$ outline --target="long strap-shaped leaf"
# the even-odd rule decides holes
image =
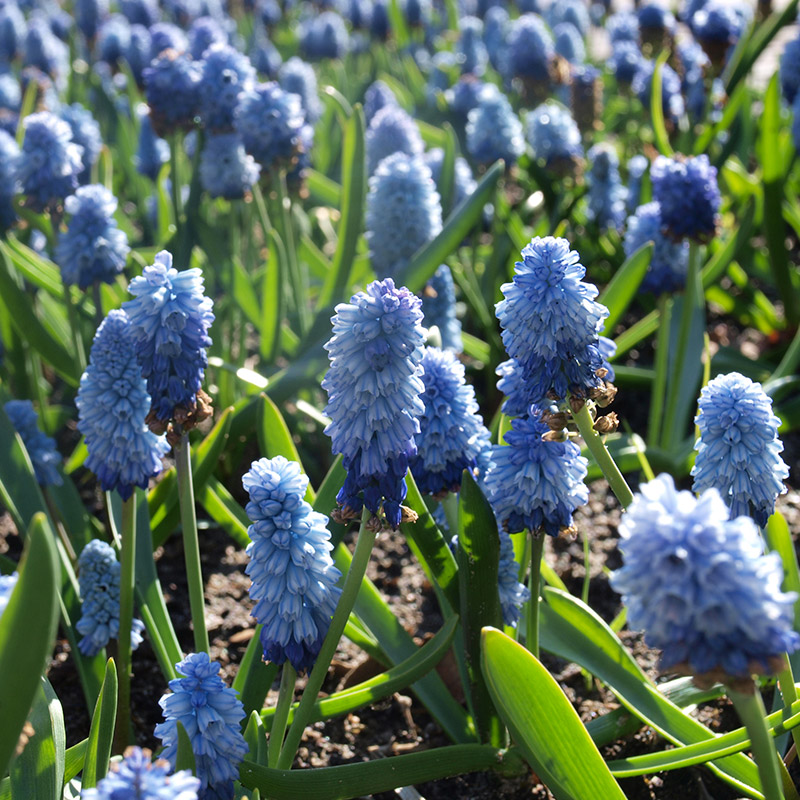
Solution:
[[[117,692],[118,684],[116,667],[112,658],[107,660],[105,678],[92,718],[83,765],[82,789],[94,788],[106,775],[110,758],[117,710]]]

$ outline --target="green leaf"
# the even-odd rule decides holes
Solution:
[[[10,774],[11,798],[45,800],[61,800],[65,762],[65,733],[63,709],[50,683],[43,676],[39,682],[28,720],[34,732],[27,742],[22,752],[13,762]]]
[[[262,285],[262,294],[261,317],[259,326],[260,334],[259,352],[264,360],[273,361],[280,343],[280,332],[283,316],[283,295],[282,286],[283,266],[286,262],[286,253],[280,237],[276,231],[271,230],[267,233],[269,245],[269,257],[264,274]]]
[[[338,208],[341,201],[342,188],[337,183],[326,176],[310,168],[305,171],[305,177],[306,185],[311,195],[326,205],[331,207]]]
[[[442,215],[446,219],[451,210],[454,195],[455,179],[455,165],[458,149],[457,139],[454,129],[449,123],[445,123],[444,128],[446,135],[445,144],[443,150],[443,160],[437,184],[437,188],[441,199]]]
[[[388,10],[390,25],[390,29],[393,34],[396,41],[397,49],[401,51],[410,42],[410,35],[404,14],[399,0],[390,0]]]
[[[644,278],[651,260],[654,244],[648,241],[628,257],[624,263],[616,273],[597,301],[609,308],[609,315],[604,324],[606,333],[611,334],[634,298]]]
[[[543,780],[558,800],[602,800],[626,799],[606,766],[598,750],[560,686],[534,655],[502,632],[493,628],[485,628],[482,637],[482,667],[488,687],[497,708],[530,765]]]
[[[27,280],[58,299],[62,299],[64,289],[59,269],[54,263],[41,257],[37,252],[22,244],[11,234],[6,234],[6,241],[0,243],[0,247],[6,256],[14,265],[15,269],[22,273]]]
[[[318,489],[315,500],[312,505],[315,510],[328,516],[337,505],[336,497],[346,478],[346,472],[342,465],[342,456],[338,454]],[[331,543],[335,546],[340,542],[346,530],[345,526],[329,520],[328,528],[331,533]]]
[[[59,577],[53,533],[44,514],[35,514],[28,532],[28,543],[19,568],[19,578],[0,620],[0,747],[0,776],[5,773],[17,745],[18,739],[40,684],[41,677],[54,644],[58,615],[58,591]]]
[[[196,499],[204,508],[214,521],[218,523],[240,547],[245,547],[251,542],[247,533],[249,521],[245,512],[228,491],[216,478],[211,478],[201,490],[195,492]]]
[[[420,291],[444,260],[456,251],[459,245],[480,219],[485,205],[490,202],[496,185],[504,169],[503,161],[498,161],[485,173],[474,192],[456,207],[446,221],[441,232],[414,255],[409,263],[398,272],[395,280],[398,285],[406,286],[413,291]]]
[[[800,629],[800,569],[795,551],[791,533],[787,521],[781,513],[776,511],[770,517],[764,530],[769,548],[779,554],[783,565],[784,575],[783,590],[787,592],[796,592],[798,596],[795,602],[794,621],[795,630]]]
[[[194,776],[196,773],[196,768],[195,755],[193,751],[190,738],[185,728],[179,720],[177,723],[177,732],[178,738],[175,771],[190,770]]]
[[[94,788],[107,773],[111,752],[116,719],[118,682],[116,669],[113,659],[108,658],[103,685],[94,710],[83,764],[82,789]]]
[[[232,686],[239,694],[246,714],[253,712],[260,712],[264,705],[267,695],[278,672],[278,666],[273,663],[266,664],[263,660],[263,650],[260,638],[262,626],[257,625],[238,670]]]
[[[88,746],[88,739],[85,739],[66,750],[65,757],[64,782],[67,783],[80,773],[83,768],[85,757],[85,753]]]
[[[661,154],[671,157],[674,153],[670,144],[668,135],[665,125],[663,111],[663,68],[670,54],[669,49],[664,49],[657,59],[652,78],[650,98],[650,108],[651,118],[656,144]]]
[[[266,766],[268,762],[267,732],[258,713],[254,710],[248,715],[248,723],[244,732],[244,737],[249,749],[248,754],[253,761],[262,766]]]
[[[261,321],[261,312],[255,290],[252,283],[251,278],[238,258],[232,259],[233,277],[232,294],[237,306],[254,326],[258,326]]]

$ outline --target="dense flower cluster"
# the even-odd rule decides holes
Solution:
[[[117,310],[110,312],[96,332],[90,355],[90,363],[81,378],[76,404],[79,413],[78,428],[85,438],[88,455],[85,465],[97,475],[104,491],[117,490],[123,499],[130,497],[135,486],[146,488],[150,479],[161,471],[161,458],[169,450],[166,441],[148,430],[144,421],[150,407],[150,400],[137,358],[133,327],[124,311]]]
[[[449,350],[458,353],[463,351],[462,331],[461,324],[456,315],[456,308],[455,287],[450,268],[443,264],[437,270],[426,286],[422,298],[422,308],[426,327],[436,326],[439,330],[442,349]]]
[[[662,90],[662,110],[666,121],[671,125],[677,125],[680,119],[685,114],[685,102],[681,90],[681,81],[678,75],[668,64],[664,64],[661,70]],[[655,61],[643,59],[640,63],[631,83],[632,90],[638,97],[645,109],[649,112],[651,105],[651,95]]]
[[[145,268],[143,274],[130,282],[129,291],[135,298],[123,304],[131,325],[131,334],[136,343],[136,352],[152,403],[152,413],[155,419],[164,423],[195,408],[197,395],[202,383],[207,362],[206,349],[212,344],[208,331],[214,319],[212,300],[204,296],[202,271],[198,268],[179,271],[172,267],[172,255],[165,250],[156,254],[154,264]]]
[[[242,198],[259,179],[260,167],[251,155],[247,154],[240,137],[234,132],[207,136],[201,155],[199,167],[201,184],[211,197],[223,197],[229,199]]]
[[[176,672],[182,677],[169,681],[170,694],[165,694],[159,701],[165,720],[156,726],[154,733],[162,742],[164,746],[161,756],[175,768],[178,748],[178,721],[182,724],[190,740],[196,763],[196,773],[201,785],[198,800],[229,800],[234,794],[233,781],[238,778],[238,767],[249,749],[241,733],[240,724],[245,715],[241,701],[234,690],[226,686],[219,674],[219,662],[211,661],[207,653],[192,653],[176,665]]]
[[[346,509],[357,513],[363,505],[375,515],[382,505],[384,514],[392,529],[399,526],[401,515],[400,505],[406,494],[404,479],[410,461],[417,453],[415,438],[419,431],[419,417],[425,409],[419,395],[425,390],[420,375],[424,335],[420,300],[404,287],[399,288],[388,278],[370,284],[366,291],[354,295],[349,303],[338,305],[333,320],[333,338],[325,345],[332,365],[322,383],[330,398],[325,412],[332,420],[325,430],[332,440],[333,453],[343,453],[343,464],[348,474],[336,500]]]
[[[251,497],[245,510],[253,523],[247,530],[252,542],[246,547],[249,561],[246,571],[252,581],[250,595],[255,603],[253,615],[262,626],[261,641],[265,660],[280,664],[288,661],[298,671],[312,668],[327,632],[341,592],[336,585],[342,574],[333,564],[330,554],[331,546],[326,516],[312,510],[304,498],[308,483],[298,464],[279,456],[254,462],[243,478],[243,485]]]
[[[98,160],[102,146],[102,139],[99,125],[89,110],[76,102],[75,104],[62,106],[58,115],[70,126],[73,142],[83,148],[81,159],[83,166],[83,170],[79,176],[80,183],[87,183],[90,178],[91,168]]]
[[[170,775],[171,768],[168,762],[162,760],[152,761],[148,750],[130,746],[125,752],[123,760],[117,763],[112,762],[108,774],[97,784],[96,788],[84,789],[81,794],[81,800],[197,800],[201,782],[186,769]]]
[[[563,165],[569,165],[584,156],[580,131],[570,113],[566,108],[554,102],[549,101],[540,105],[529,114],[526,120],[526,136],[536,158],[542,160],[548,168],[556,169]]]
[[[389,105],[397,105],[397,100],[395,94],[387,84],[382,81],[378,80],[370,85],[365,92],[364,101],[364,112],[367,125],[369,125],[377,113],[383,108]]]
[[[641,487],[620,523],[621,546],[625,565],[611,575],[611,583],[628,607],[628,623],[632,629],[644,630],[648,645],[662,649],[662,668],[669,669],[679,665],[695,674],[721,673],[736,678],[748,678],[752,672],[771,672],[782,653],[794,651],[800,644],[800,636],[792,630],[795,594],[781,592],[783,571],[778,553],[763,554],[763,545],[755,524],[747,516],[729,520],[729,512],[716,489],[706,490],[699,499],[689,492],[676,490],[671,477],[662,475]]]
[[[370,175],[374,174],[378,166],[383,159],[395,153],[401,153],[410,158],[421,156],[424,151],[424,145],[416,123],[406,111],[394,104],[388,104],[375,113],[366,134],[367,169]]]
[[[511,24],[507,40],[508,52],[505,66],[509,77],[519,77],[544,82],[549,80],[550,64],[554,55],[554,49],[552,37],[542,19],[537,14],[527,13],[514,20]]]
[[[479,94],[477,106],[469,112],[466,130],[468,151],[477,162],[488,164],[498,159],[503,159],[509,167],[524,153],[524,142],[522,125],[504,94],[492,84],[487,84]]]
[[[55,440],[41,431],[38,425],[38,417],[30,400],[10,400],[4,404],[4,411],[22,440],[32,464],[37,482],[42,486],[55,485],[61,485],[64,481],[58,470],[61,458],[56,448]]]
[[[255,82],[255,71],[247,57],[226,44],[214,44],[203,55],[201,78],[198,87],[200,116],[207,129],[217,132],[230,131],[233,126],[235,109],[243,93],[251,89]]]
[[[620,178],[618,155],[612,146],[606,143],[599,143],[591,148],[586,156],[591,166],[587,177],[589,218],[595,221],[600,228],[605,229],[611,228],[620,229],[625,217],[625,202],[627,195]]]
[[[78,560],[80,593],[82,614],[76,625],[76,629],[83,637],[78,645],[82,654],[92,657],[108,644],[109,639],[118,639],[119,629],[120,597],[120,566],[112,547],[103,541],[93,539],[85,546]],[[131,630],[131,648],[136,649],[142,640],[143,622],[134,618]]]
[[[468,162],[463,158],[459,156],[455,158],[454,173],[454,181],[451,204],[454,208],[473,193],[477,185]],[[440,148],[433,148],[425,153],[424,160],[430,169],[434,183],[439,184],[444,158],[444,150]]]
[[[297,57],[292,57],[282,65],[279,71],[279,83],[285,92],[297,94],[301,99],[301,104],[308,122],[314,124],[322,114],[322,104],[319,98],[316,75],[312,66]]]
[[[168,142],[156,135],[151,122],[149,114],[146,112],[140,115],[140,128],[137,151],[134,161],[137,171],[155,182],[162,166],[169,160],[170,155]]]
[[[695,492],[699,493],[715,487],[731,510],[731,517],[750,516],[761,526],[766,525],[768,517],[773,513],[777,496],[787,491],[782,481],[788,478],[789,470],[780,454],[784,447],[778,436],[779,418],[772,412],[772,401],[759,385],[737,372],[717,376],[703,388],[698,404],[699,412],[695,420],[700,432],[695,448],[698,452],[692,472]]]
[[[154,129],[160,135],[183,129],[189,126],[197,114],[201,98],[199,88],[202,75],[201,63],[192,61],[186,54],[175,49],[167,49],[161,52],[143,72],[146,96]],[[154,50],[156,49],[154,36]]]

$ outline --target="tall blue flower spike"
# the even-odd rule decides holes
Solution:
[[[227,44],[214,44],[203,54],[202,71],[198,87],[199,97],[199,113],[202,121],[207,129],[214,132],[230,132],[233,127],[235,110],[243,93],[251,89],[255,83],[255,70],[246,56]]]
[[[644,176],[649,167],[649,162],[647,158],[641,154],[637,154],[630,159],[627,164],[628,176],[628,187],[626,201],[626,206],[629,213],[634,213],[639,206],[641,201],[642,187]]]
[[[188,30],[187,34],[189,46],[189,51],[193,59],[198,60],[203,59],[204,53],[213,45],[226,45],[229,38],[221,23],[209,15],[194,20]]]
[[[425,327],[437,326],[440,334],[442,349],[458,353],[463,351],[462,329],[461,324],[456,315],[456,306],[455,287],[450,268],[443,263],[437,270],[422,292],[422,304]]]
[[[374,175],[370,176],[366,207],[366,239],[369,246],[371,265],[377,276],[382,278],[393,274],[408,262],[415,253],[442,230],[442,217],[440,199],[429,168],[421,158],[411,158],[401,153],[394,153],[381,161]]]
[[[374,114],[366,134],[366,149],[368,174],[373,175],[383,159],[395,153],[401,153],[410,158],[421,156],[424,151],[424,145],[416,123],[407,112],[397,105],[388,104]]]
[[[34,410],[32,402],[28,400],[10,400],[3,405],[5,412],[17,432],[22,439],[31,461],[37,482],[43,486],[63,484],[63,479],[58,470],[58,466],[61,462],[61,458],[56,448],[55,440],[41,431],[38,425],[38,416]]]
[[[128,747],[121,762],[111,762],[108,774],[94,788],[81,790],[81,800],[197,800],[201,782],[192,775],[188,769],[172,774],[169,763],[160,759],[152,763],[150,751],[136,747]]]
[[[200,85],[202,74],[202,62],[192,61],[186,54],[174,49],[167,49],[156,56],[148,67],[143,70],[146,97],[154,130],[161,135],[189,128],[198,112],[201,100]]]
[[[717,376],[703,388],[698,402],[699,412],[695,419],[700,435],[695,445],[697,456],[692,472],[695,492],[699,493],[715,487],[730,508],[732,517],[751,516],[759,526],[764,526],[775,508],[776,498],[787,491],[783,481],[789,477],[789,470],[780,454],[783,450],[783,444],[778,436],[779,419],[772,410],[772,401],[759,384],[737,372]]]
[[[113,215],[117,207],[117,200],[105,186],[97,183],[78,188],[75,194],[65,200],[65,212],[70,217],[66,231],[59,235],[55,251],[56,259],[60,266],[63,280],[66,285],[76,284],[83,290],[97,282],[113,283],[116,278],[124,269],[130,248],[125,232],[119,229]]]
[[[510,533],[529,530],[533,533],[543,531],[552,536],[572,527],[572,513],[581,505],[588,501],[588,489],[584,483],[588,466],[587,460],[581,456],[579,445],[570,441],[549,441],[542,437],[551,430],[541,418],[541,411],[534,406],[530,410],[530,416],[518,417],[512,420],[512,428],[505,435],[506,446],[495,446],[492,450],[492,463],[486,476],[487,496],[501,527]]]
[[[149,27],[149,31],[151,38],[151,61],[156,59],[167,50],[173,50],[179,53],[185,53],[188,49],[188,39],[184,32],[175,24],[168,22],[157,22]]]
[[[677,74],[666,62],[661,69],[662,85],[662,108],[665,119],[672,125],[677,125],[680,119],[685,114],[685,104],[681,89],[681,81]],[[652,82],[655,66],[655,61],[643,58],[633,78],[631,85],[632,91],[637,95],[645,110],[649,112],[651,101]]]
[[[108,644],[109,640],[118,638],[119,630],[120,598],[120,565],[111,546],[101,540],[91,540],[84,548],[78,560],[78,572],[81,601],[81,616],[76,625],[76,630],[83,636],[77,646],[83,655],[92,657]],[[131,649],[135,649],[141,644],[144,625],[139,619],[133,619],[131,631]]]
[[[647,643],[662,650],[661,669],[683,671],[712,679],[748,678],[754,673],[771,673],[782,669],[784,652],[792,652],[800,646],[800,636],[792,630],[795,593],[782,593],[783,570],[779,554],[773,552],[765,555],[757,527],[749,517],[729,518],[729,511],[716,489],[707,489],[698,499],[688,491],[677,491],[670,476],[663,474],[641,487],[619,525],[624,566],[611,575],[611,584],[628,608],[628,625],[635,630],[644,630]]]
[[[176,665],[176,672],[183,677],[169,681],[170,694],[165,694],[159,701],[165,719],[155,727],[154,735],[161,740],[164,746],[161,756],[175,768],[178,748],[177,722],[181,722],[190,740],[195,757],[197,777],[201,785],[198,800],[230,800],[234,794],[233,781],[238,779],[238,766],[248,752],[248,746],[241,733],[240,724],[245,715],[242,703],[236,691],[226,686],[219,675],[220,663],[211,661],[207,653],[192,653]]]
[[[130,282],[129,291],[135,298],[123,304],[129,319],[139,361],[152,400],[151,421],[158,428],[164,428],[169,421],[174,420],[185,427],[208,415],[204,407],[207,400],[201,389],[211,339],[208,332],[214,318],[212,300],[204,296],[202,271],[198,268],[179,271],[172,267],[172,255],[165,250],[156,254],[154,265],[145,267],[143,274]]]
[[[503,329],[502,339],[513,364],[506,362],[497,369],[501,379],[497,386],[507,397],[504,407],[506,414],[524,414],[531,403],[546,406],[553,400],[565,398],[568,391],[577,397],[584,397],[596,388],[603,388],[606,366],[598,339],[609,311],[594,299],[599,295],[596,286],[582,281],[586,270],[579,262],[579,256],[564,238],[533,238],[522,252],[523,261],[516,263],[513,281],[500,287],[505,298],[497,304],[496,314]],[[506,374],[512,367],[514,376]]]
[[[363,504],[375,516],[382,510],[388,524],[395,529],[400,526],[401,504],[406,494],[404,479],[410,462],[417,453],[415,438],[420,429],[418,418],[425,409],[419,395],[425,390],[421,378],[422,347],[425,341],[420,300],[404,287],[396,288],[391,278],[369,284],[366,291],[354,295],[349,303],[338,304],[333,321],[333,338],[325,345],[332,365],[322,383],[330,398],[325,412],[332,420],[324,432],[331,437],[333,453],[342,453],[347,477],[337,497],[344,518],[359,514]]]
[[[488,164],[498,159],[503,159],[508,167],[513,165],[524,151],[524,142],[522,125],[505,95],[494,84],[486,84],[478,96],[478,105],[468,113],[466,126],[467,148],[471,156],[477,161],[483,164]]]
[[[59,112],[59,116],[68,123],[71,129],[73,142],[83,148],[82,158],[83,170],[79,176],[79,182],[88,183],[91,173],[91,167],[97,162],[103,145],[99,124],[88,110],[78,103],[73,104],[62,106]]]
[[[552,101],[547,101],[528,114],[526,121],[526,138],[533,151],[535,157],[543,161],[548,169],[557,169],[563,165],[571,165],[583,158],[583,149],[580,131],[568,109]]]
[[[550,33],[539,15],[527,12],[511,23],[507,39],[508,51],[505,64],[507,78],[517,77],[544,83],[550,80],[550,66],[554,56],[554,44]]]
[[[137,152],[134,158],[134,162],[138,172],[154,181],[156,180],[162,166],[169,161],[169,146],[167,142],[156,134],[151,123],[149,114],[146,110],[139,115],[140,127]]]
[[[16,585],[19,576],[16,571],[7,575],[0,575],[0,619],[8,605],[11,595]]]
[[[251,191],[253,185],[258,181],[260,173],[260,165],[256,163],[252,156],[247,154],[241,139],[237,133],[224,133],[208,136],[202,149],[199,167],[201,184],[211,197],[223,197],[229,199],[239,199]]]
[[[377,80],[370,85],[365,92],[364,103],[364,112],[367,125],[369,125],[377,112],[388,105],[397,105],[397,100],[395,95],[391,88],[381,80]]]
[[[308,122],[313,125],[322,115],[323,107],[319,98],[316,74],[312,66],[298,57],[292,57],[283,64],[279,71],[279,83],[285,92],[297,94],[301,99],[301,104]]]
[[[78,428],[85,438],[88,455],[85,465],[97,475],[104,491],[117,490],[123,499],[129,499],[135,486],[146,488],[150,479],[162,471],[161,457],[170,449],[165,439],[157,436],[147,429],[145,418],[150,408],[150,400],[137,358],[133,327],[124,311],[116,310],[110,312],[97,331],[91,348],[89,365],[81,378],[76,404],[79,413]]]
[[[451,206],[454,208],[473,193],[478,186],[467,160],[459,156],[455,158],[454,173],[454,181]],[[439,182],[444,159],[444,150],[440,148],[433,148],[425,153],[424,159],[431,171],[432,177],[435,183]]]
[[[590,219],[594,220],[601,229],[620,229],[625,218],[625,202],[627,194],[619,176],[619,159],[615,149],[610,144],[602,142],[595,145],[589,150],[587,156],[590,166],[587,177],[588,191],[588,207]]]
[[[312,669],[326,635],[341,592],[336,584],[342,576],[330,557],[331,546],[326,516],[313,511],[304,498],[309,479],[302,475],[298,464],[278,456],[253,462],[250,471],[243,476],[243,485],[250,495],[246,510],[252,522],[247,532],[252,542],[246,547],[249,560],[246,572],[251,578],[250,596],[255,602],[253,615],[261,626],[261,642],[265,660],[281,665],[287,661],[298,671]]]

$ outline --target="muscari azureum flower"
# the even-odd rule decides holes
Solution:
[[[508,52],[505,64],[508,78],[517,77],[543,83],[548,82],[550,77],[550,67],[554,54],[553,39],[539,14],[525,13],[511,23],[507,39]]]
[[[647,158],[641,154],[637,154],[630,159],[627,164],[628,176],[628,185],[626,201],[626,206],[630,214],[634,213],[640,204],[642,188],[642,182],[645,174],[649,167],[649,162]]]
[[[800,89],[800,34],[787,42],[781,58],[779,72],[781,87],[784,97],[789,105],[793,104],[795,97]]]
[[[546,405],[552,400],[565,398],[568,392],[582,398],[593,389],[602,387],[607,365],[600,349],[599,336],[609,311],[595,300],[599,291],[594,285],[582,282],[586,270],[579,262],[579,256],[564,238],[536,237],[522,250],[522,262],[516,262],[513,281],[500,287],[505,298],[497,304],[496,314],[503,329],[502,337],[506,350],[514,363],[516,379],[510,382],[503,376],[497,387],[508,396],[503,408],[507,414],[524,414],[531,403]],[[506,362],[498,368],[498,375],[506,376],[510,362]]]
[[[201,68],[202,72],[198,88],[200,118],[207,129],[214,132],[228,132],[233,128],[235,109],[242,95],[254,86],[256,74],[247,56],[226,44],[214,44],[204,54]]]
[[[146,428],[145,419],[150,407],[150,400],[137,358],[133,327],[124,311],[115,310],[110,312],[97,331],[91,348],[89,365],[82,375],[76,403],[79,412],[78,427],[84,438],[89,455],[85,465],[97,475],[104,491],[117,490],[123,499],[129,499],[135,486],[146,488],[149,480],[162,470],[161,458],[169,448],[165,439],[157,436]]]
[[[202,63],[193,61],[184,53],[174,49],[167,49],[160,53],[143,72],[146,97],[154,130],[161,136],[190,127],[198,111],[201,98],[199,88],[202,75]]]
[[[169,144],[155,133],[146,106],[142,106],[143,110],[139,115],[140,127],[137,152],[134,158],[134,162],[138,172],[154,181],[156,180],[162,166],[170,160]]]
[[[298,57],[292,57],[282,65],[279,71],[279,83],[285,92],[297,94],[301,100],[301,104],[305,113],[306,120],[313,125],[322,115],[323,108],[319,96],[316,75],[312,66]]]
[[[456,315],[456,306],[455,287],[450,268],[443,263],[437,270],[422,292],[422,305],[425,326],[429,328],[435,325],[439,330],[442,349],[459,353],[463,351],[462,329],[461,324]]]
[[[123,761],[111,762],[108,774],[97,784],[96,788],[84,789],[81,794],[81,800],[197,800],[201,782],[186,769],[170,775],[171,767],[168,762],[159,759],[152,763],[150,750],[134,747],[130,747],[125,750]]]
[[[452,189],[452,195],[451,206],[454,208],[473,193],[477,185],[468,162],[462,157],[458,156],[455,160],[454,171],[454,183]],[[433,148],[425,153],[424,159],[431,171],[432,177],[437,186],[440,179],[444,158],[444,150],[440,148]]]
[[[154,264],[145,268],[142,275],[132,280],[128,290],[135,298],[123,304],[131,323],[131,333],[136,343],[136,352],[152,401],[151,416],[161,429],[172,419],[185,425],[202,404],[197,402],[207,361],[206,349],[212,344],[208,331],[214,319],[212,300],[204,296],[202,271],[198,268],[179,271],[172,267],[172,256],[167,250],[156,254]]]
[[[6,575],[0,575],[0,619],[8,605],[10,598],[19,577],[18,573],[16,571]]]
[[[783,483],[790,472],[782,457],[783,445],[778,436],[779,418],[773,413],[771,400],[759,384],[738,373],[734,372],[716,377],[703,388],[698,403],[699,412],[695,420],[701,434],[694,447],[698,452],[692,472],[695,492],[700,493],[711,487],[716,488],[730,509],[732,517],[750,516],[762,527],[774,511],[776,498],[787,490]]]
[[[498,159],[503,159],[507,166],[512,166],[524,151],[524,142],[522,125],[505,95],[494,84],[486,84],[479,94],[477,106],[468,113],[466,126],[467,148],[470,154],[478,162],[488,164]]]
[[[106,187],[98,183],[81,187],[65,201],[65,211],[70,217],[66,231],[59,234],[55,252],[56,259],[60,266],[63,280],[66,285],[77,284],[82,290],[97,282],[112,283],[123,270],[130,250],[126,234],[119,229],[113,215],[117,207],[117,200]]]
[[[211,197],[223,197],[229,199],[242,198],[259,179],[260,167],[251,155],[247,154],[239,135],[235,133],[224,133],[208,136],[204,144],[199,165],[201,184]]]
[[[196,773],[201,785],[198,800],[230,800],[234,793],[233,781],[238,778],[238,767],[249,749],[241,733],[240,723],[246,714],[236,691],[226,686],[219,674],[219,662],[211,661],[207,653],[192,653],[176,665],[176,672],[182,677],[169,681],[170,694],[165,694],[159,701],[165,720],[156,726],[154,733],[162,742],[164,746],[161,756],[175,768],[178,746],[177,721],[181,722],[190,739],[196,762]]]
[[[569,110],[553,101],[549,101],[540,105],[527,115],[526,122],[526,137],[536,158],[542,160],[547,168],[559,171],[566,167],[569,172],[583,156],[583,150],[580,132]]]
[[[615,149],[609,143],[598,143],[591,148],[586,156],[591,166],[587,177],[589,218],[594,220],[601,229],[620,229],[625,217],[625,207],[626,191],[622,184],[619,173],[619,159]]]
[[[53,485],[60,485],[64,482],[58,470],[58,466],[61,462],[61,458],[56,449],[55,439],[46,435],[38,426],[38,416],[34,410],[32,402],[28,400],[10,400],[4,406],[5,412],[17,432],[21,438],[31,460],[37,482],[42,486]]]
[[[219,21],[210,16],[198,17],[193,21],[187,32],[190,54],[194,60],[202,60],[204,53],[213,45],[227,45],[229,37]]]
[[[80,183],[86,183],[90,180],[91,168],[99,157],[103,144],[99,125],[89,110],[78,103],[62,106],[58,115],[70,126],[72,133],[72,141],[83,148],[82,158],[83,170],[79,176]]]
[[[395,529],[400,525],[402,502],[406,494],[404,479],[410,461],[417,453],[415,437],[419,430],[418,418],[425,410],[419,395],[425,390],[420,375],[424,333],[420,300],[404,287],[396,288],[391,278],[370,283],[366,291],[354,295],[349,303],[337,305],[333,322],[333,337],[325,346],[332,364],[322,383],[330,398],[325,412],[332,420],[325,430],[332,440],[333,453],[342,453],[347,478],[336,498],[346,516],[357,514],[363,505],[376,516],[381,508],[390,526]]]
[[[246,570],[252,581],[249,593],[255,604],[252,614],[262,626],[261,641],[265,660],[280,664],[288,661],[298,672],[313,667],[342,591],[336,586],[342,575],[333,564],[330,554],[331,546],[326,516],[313,511],[304,498],[309,479],[302,475],[298,464],[278,456],[272,459],[263,458],[253,463],[242,484],[251,497],[245,511],[253,522],[247,530],[251,540],[246,549],[249,560]]]
[[[780,670],[783,652],[793,652],[800,644],[800,636],[792,630],[795,593],[782,593],[783,570],[778,553],[763,554],[763,543],[754,522],[747,517],[729,518],[729,511],[716,489],[708,489],[698,498],[688,491],[677,491],[670,476],[662,475],[642,486],[623,517],[620,530],[624,566],[611,575],[611,584],[628,608],[628,624],[632,629],[645,631],[647,644],[662,649],[662,669],[676,668],[713,679],[749,678],[752,673]]]
[[[366,133],[366,151],[368,174],[373,175],[383,159],[395,153],[402,153],[409,159],[423,155],[424,145],[416,123],[407,112],[397,105],[389,104],[378,111],[373,118]]]
[[[76,629],[83,637],[78,645],[82,654],[89,657],[96,655],[112,638],[117,640],[119,632],[120,594],[120,565],[111,546],[101,540],[92,540],[84,548],[78,560],[78,574],[81,600],[81,616],[76,625]],[[140,620],[133,619],[131,631],[131,649],[136,649],[141,642],[144,625]]]
[[[377,80],[368,87],[365,93],[363,106],[367,125],[369,125],[377,112],[388,105],[397,105],[397,100],[393,91],[383,81]]]

